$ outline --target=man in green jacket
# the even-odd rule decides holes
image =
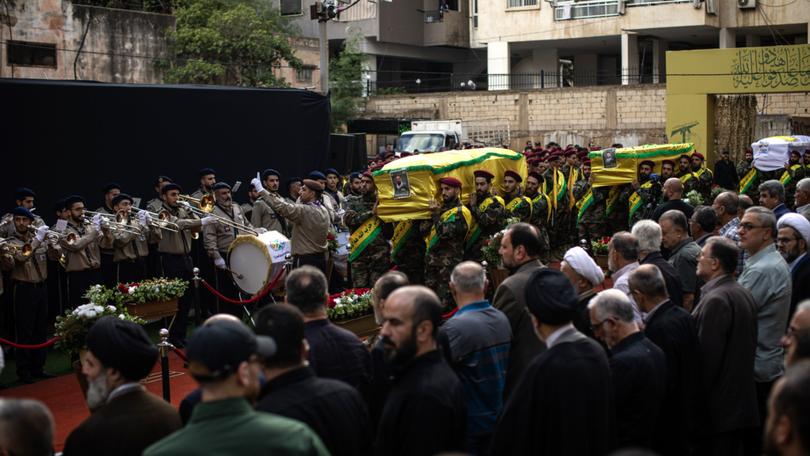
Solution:
[[[227,321],[219,321],[200,328],[193,335],[187,348],[190,373],[200,385],[202,392],[202,402],[196,406],[186,427],[145,449],[144,456],[217,454],[246,456],[274,454],[295,455],[329,455],[322,442],[304,423],[271,414],[254,411],[247,400],[256,397],[259,391],[259,372],[261,368],[261,360],[273,356],[276,350],[274,339],[264,336],[257,336],[241,322]]]

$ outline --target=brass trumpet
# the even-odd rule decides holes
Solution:
[[[171,214],[168,211],[164,210],[159,213],[157,213],[134,207],[131,209],[137,212],[145,212],[148,216],[148,223],[152,226],[165,230],[173,232],[179,232],[180,230],[179,226],[175,223],[170,221]]]
[[[189,195],[184,195],[183,194],[179,195],[179,201],[180,201],[195,205],[203,212],[208,213],[212,213],[215,203],[213,195],[209,194],[202,195],[202,198],[195,198]]]
[[[2,250],[2,253],[7,254],[14,255],[19,250],[24,257],[29,257],[33,253],[33,249],[30,243],[23,244],[21,247],[19,247],[13,244],[7,239],[0,239],[0,250]]]
[[[85,220],[88,222],[92,222],[91,218],[87,217],[88,214],[92,216],[99,215],[100,217],[102,227],[114,231],[121,231],[133,234],[141,234],[140,230],[135,227],[129,225],[125,222],[118,221],[119,214],[114,215],[110,214],[91,211],[85,211]]]
[[[208,216],[215,218],[218,222],[222,224],[251,234],[257,237],[259,233],[254,229],[245,225],[237,223],[225,217],[219,216],[211,212],[206,212],[204,209],[192,206],[189,202],[184,202],[187,208],[191,210],[196,215],[201,217]]]

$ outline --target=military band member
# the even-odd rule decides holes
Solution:
[[[688,181],[684,188],[685,194],[692,190],[696,190],[702,195],[704,202],[710,202],[711,192],[714,179],[712,171],[705,166],[705,157],[700,153],[696,151],[693,152],[690,160],[691,162],[691,170],[694,178]]]
[[[333,205],[336,211],[345,207],[345,198],[343,194],[340,190],[341,182],[342,178],[339,172],[334,168],[328,168],[325,173],[326,180],[324,193],[332,199]]]
[[[162,210],[163,202],[162,187],[167,184],[173,182],[171,178],[162,175],[157,178],[154,185],[154,189],[156,197],[150,200],[146,205],[146,209],[151,212],[158,213]]]
[[[144,279],[147,273],[146,266],[146,259],[149,254],[148,243],[151,237],[157,243],[162,236],[161,230],[150,227],[147,213],[142,211],[138,213],[137,217],[130,212],[134,202],[133,198],[127,194],[121,193],[112,200],[113,208],[116,214],[121,216],[120,221],[128,228],[124,229],[117,229],[112,231],[114,253],[113,258],[117,283],[129,283],[138,282]]]
[[[64,200],[70,214],[64,236],[60,238],[59,243],[65,255],[65,268],[67,272],[68,290],[68,307],[74,308],[82,304],[85,291],[90,286],[101,283],[99,240],[103,235],[99,219],[92,223],[85,218],[85,201],[81,196],[73,195]]]
[[[806,171],[801,154],[798,150],[791,150],[787,167],[780,178],[780,181],[783,185],[785,189],[785,195],[786,199],[785,203],[787,207],[792,208],[794,207],[794,197],[797,183],[806,176]]]
[[[266,191],[258,178],[254,178],[252,183],[259,192],[260,198],[281,215],[292,225],[290,241],[294,267],[309,265],[316,267],[326,274],[326,265],[328,249],[327,236],[331,222],[329,213],[323,204],[323,194],[324,187],[320,182],[305,178],[300,189],[298,203],[291,203],[279,195]]]
[[[425,257],[425,285],[435,291],[442,301],[445,312],[453,308],[453,300],[449,292],[449,281],[452,270],[463,258],[464,246],[474,222],[471,211],[461,204],[460,197],[463,185],[457,178],[446,177],[439,180],[442,201],[441,205],[435,200],[430,200],[429,207],[432,213],[430,220],[422,221],[420,227],[421,233],[426,236],[427,247]]]
[[[481,249],[486,241],[493,235],[503,229],[506,218],[505,202],[501,197],[493,194],[492,181],[495,176],[486,170],[474,170],[475,192],[470,195],[469,206],[476,223],[476,227],[471,237],[466,255],[467,259],[480,262],[483,256]]]
[[[339,208],[335,203],[333,198],[324,191],[321,191],[320,200],[323,207],[326,208],[330,218],[330,224],[335,225],[339,224],[340,220],[337,214]],[[322,185],[325,191],[327,180],[325,174],[317,170],[309,173],[308,178],[317,182]]]
[[[287,234],[286,221],[262,199],[260,197],[254,202],[252,214],[250,220],[253,227],[261,227],[269,231],[276,231],[282,234]],[[278,195],[280,178],[280,173],[274,169],[267,169],[262,172],[261,178],[263,187],[269,192]],[[258,192],[255,193],[258,197]]]
[[[9,242],[13,248],[13,267],[11,272],[16,334],[16,342],[22,344],[37,344],[45,342],[47,336],[48,322],[47,257],[58,258],[61,254],[58,247],[46,239],[49,228],[45,225],[33,228],[34,215],[27,209],[18,207],[12,210],[14,230]],[[47,352],[43,350],[18,350],[16,361],[18,378],[25,383],[31,383],[36,378],[49,378],[54,376],[45,373],[43,369]],[[24,246],[30,246],[31,252],[25,252]]]
[[[147,277],[158,277],[160,274],[160,256],[157,249],[160,238],[153,236],[149,236],[148,241],[149,255],[147,258]],[[154,185],[154,190],[157,195],[146,204],[146,210],[158,214],[163,210],[163,196],[162,189],[165,185],[173,182],[171,178],[162,175],[157,178]]]
[[[52,322],[56,316],[62,314],[67,304],[67,278],[63,263],[64,259],[60,250],[60,257],[53,259],[49,258],[48,265],[48,282],[49,322]],[[65,199],[61,198],[55,203],[53,209],[57,224],[60,220],[68,221],[70,214],[65,204]]]
[[[192,248],[191,242],[195,232],[199,232],[203,227],[216,222],[212,216],[206,216],[201,219],[196,217],[192,211],[187,206],[179,204],[179,196],[182,190],[180,186],[174,183],[168,183],[162,189],[164,201],[163,209],[169,213],[168,221],[174,224],[179,228],[178,232],[163,231],[158,247],[161,262],[162,276],[169,278],[179,278],[185,280],[192,280],[193,261],[191,256]],[[170,341],[176,346],[181,347],[185,346],[186,332],[188,321],[188,313],[191,306],[188,290],[178,301],[178,312],[170,329]]]
[[[522,182],[522,178],[516,171],[508,170],[504,172],[503,183],[503,188],[504,192],[503,199],[505,206],[507,218],[518,218],[522,222],[529,222],[532,217],[532,204],[530,199],[522,194],[520,186]]]
[[[198,199],[205,195],[211,194],[213,185],[216,183],[216,171],[211,168],[202,168],[199,172],[199,177],[200,185],[191,195],[191,197]]]
[[[254,205],[258,199],[258,192],[256,192],[254,187],[250,184],[248,184],[247,191],[248,198],[248,202],[240,204],[241,209],[243,214],[247,220],[251,220]]]
[[[388,241],[383,234],[383,223],[377,216],[378,195],[374,181],[370,173],[362,176],[362,194],[358,196],[350,195],[346,201],[346,212],[343,217],[344,224],[352,231],[350,238],[350,251],[348,259],[351,267],[352,288],[371,288],[379,277],[390,269],[390,249]]]
[[[300,189],[303,184],[303,180],[299,177],[293,177],[288,179],[286,183],[287,189],[287,197],[284,198],[289,202],[295,203],[298,199],[300,193]],[[290,233],[287,233],[288,238]]]
[[[631,183],[632,190],[629,199],[628,227],[632,227],[637,221],[644,219],[650,219],[657,205],[659,197],[661,193],[661,185],[658,179],[651,179],[655,165],[654,161],[646,160],[640,163],[638,169],[638,179]]]
[[[22,207],[32,212],[33,214],[36,194],[32,189],[25,187],[20,187],[15,190],[14,198],[15,200],[15,207]],[[7,213],[0,220],[0,238],[4,238],[12,236],[15,232],[12,213]],[[33,226],[38,227],[45,224],[42,218],[34,214],[34,219]]]
[[[228,269],[227,265],[228,249],[237,236],[249,233],[224,223],[209,224],[203,229],[204,245],[209,260],[213,262],[216,272],[216,287],[226,296],[236,296],[239,292]],[[221,218],[229,220],[235,224],[251,229],[252,225],[244,216],[239,205],[233,203],[230,184],[219,182],[212,187],[215,199],[215,204],[212,214]],[[225,312],[238,316],[242,316],[242,307],[220,302],[217,312]]]
[[[116,267],[114,263],[114,240],[112,235],[104,235],[99,240],[102,281],[105,286],[112,288],[117,286],[116,277]],[[109,183],[104,186],[102,190],[104,194],[104,204],[94,211],[103,214],[115,215],[112,200],[121,193],[121,188],[119,184],[115,183]]]

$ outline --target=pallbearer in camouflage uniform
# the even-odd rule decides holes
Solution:
[[[639,220],[651,218],[653,212],[658,203],[658,197],[661,193],[661,187],[660,182],[657,177],[653,180],[652,173],[655,163],[646,159],[640,163],[638,169],[638,179],[631,184],[633,191],[630,195],[628,204],[629,208],[628,221],[628,227],[632,227]]]
[[[557,256],[561,256],[567,240],[567,232],[569,228],[568,218],[570,213],[569,208],[569,201],[566,178],[564,174],[560,169],[560,158],[561,154],[558,150],[548,156],[547,164],[550,165],[543,176],[545,181],[546,193],[550,198],[553,209],[551,227],[549,231],[550,245],[551,249]]]
[[[349,262],[351,266],[352,287],[371,288],[377,279],[389,269],[390,251],[388,242],[383,235],[383,223],[376,214],[378,201],[376,187],[371,174],[362,175],[361,195],[349,195],[346,200],[346,212],[343,217],[343,223],[351,230]]]
[[[482,259],[481,249],[486,239],[501,230],[504,226],[506,213],[504,200],[499,196],[492,194],[492,179],[496,176],[485,170],[475,170],[474,174],[475,184],[475,192],[471,194],[469,206],[476,223],[476,227],[470,239],[469,246],[466,253],[466,258],[479,263]]]
[[[710,202],[712,185],[714,180],[712,171],[705,166],[705,157],[700,152],[694,151],[691,157],[691,169],[694,179],[689,181],[685,186],[685,194],[692,190],[696,190],[702,195],[704,202]]]
[[[783,185],[785,189],[786,202],[785,203],[787,207],[792,208],[794,207],[794,197],[797,183],[803,178],[806,177],[806,169],[802,160],[801,152],[793,149],[790,153],[788,167],[783,173],[779,180]]]
[[[549,197],[543,192],[544,182],[542,175],[538,172],[530,172],[527,177],[526,181],[525,196],[531,199],[532,203],[532,215],[530,223],[538,228],[540,232],[540,237],[544,244],[543,252],[548,252],[549,239],[548,230],[552,215],[552,209]],[[547,257],[540,260],[546,261]]]
[[[675,162],[671,160],[661,160],[661,173],[660,182],[666,182],[666,180],[674,176]]]
[[[397,265],[397,269],[407,275],[411,284],[424,284],[424,277],[426,245],[424,237],[420,232],[420,223],[412,220],[405,220],[395,223],[391,243],[391,261]]]
[[[750,149],[745,151],[744,157],[736,166],[737,174],[741,181],[750,171],[753,167],[753,153]]]
[[[504,172],[503,185],[504,193],[503,198],[506,210],[506,218],[519,218],[521,222],[530,222],[532,215],[532,209],[531,200],[527,197],[523,195],[520,186],[522,182],[522,178],[516,171],[508,170]]]
[[[443,202],[441,206],[436,200],[431,200],[430,207],[432,214],[431,220],[422,221],[420,225],[420,232],[426,236],[427,247],[425,258],[425,285],[435,291],[443,303],[444,311],[452,309],[452,299],[449,293],[449,281],[452,270],[457,264],[463,260],[463,253],[465,244],[474,222],[471,211],[461,204],[460,198],[462,183],[458,179],[450,177],[440,178],[441,195]]]

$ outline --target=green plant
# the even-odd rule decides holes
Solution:
[[[327,309],[329,319],[332,321],[339,321],[362,317],[366,315],[371,314],[373,310],[371,304],[371,292],[367,291],[361,294],[357,294],[351,290],[341,294],[340,296],[334,299],[334,306]]]
[[[609,237],[604,237],[600,239],[596,239],[591,241],[591,249],[594,255],[607,255],[609,251],[609,245],[611,238]]]
[[[696,190],[690,190],[686,195],[688,202],[694,207],[696,207],[703,204],[704,200],[702,195]]]
[[[122,302],[141,304],[148,302],[161,301],[166,301],[182,297],[188,287],[188,282],[181,279],[175,279],[158,278],[145,280],[139,283],[123,284],[119,284],[116,291],[121,297]]]
[[[353,33],[344,42],[343,48],[338,56],[330,61],[329,70],[329,89],[331,104],[331,125],[334,132],[340,131],[347,122],[355,117],[359,110],[359,104],[362,97],[364,84],[362,79],[362,65],[363,55],[359,50],[359,42],[362,37],[357,33]]]
[[[501,264],[501,258],[499,251],[500,246],[505,230],[502,230],[494,234],[484,241],[481,249],[483,260],[487,262],[487,265],[491,268],[498,268]]]
[[[111,316],[143,325],[145,321],[137,317],[130,315],[123,305],[101,305],[92,302],[79,306],[75,309],[67,311],[62,315],[56,317],[55,330],[55,335],[58,339],[55,344],[57,348],[71,354],[77,353],[81,350],[86,349],[86,336],[93,324],[99,319],[106,316]]]

